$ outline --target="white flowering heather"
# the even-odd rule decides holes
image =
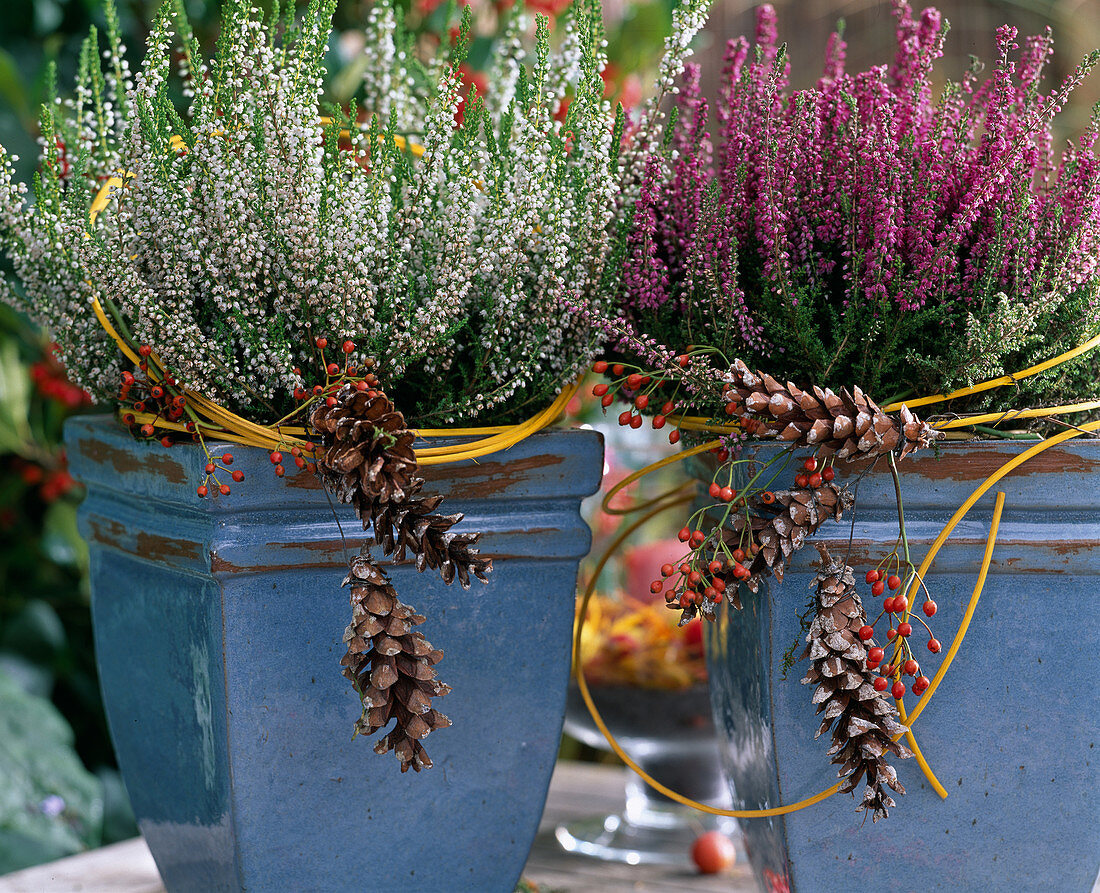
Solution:
[[[169,0],[153,24],[144,63],[132,78],[122,58],[112,11],[105,67],[94,33],[84,52],[75,100],[44,110],[42,176],[30,205],[0,150],[0,244],[12,259],[24,288],[12,298],[51,330],[75,379],[101,399],[114,395],[119,375],[118,352],[99,327],[90,306],[94,295],[133,344],[149,344],[179,382],[259,421],[274,421],[293,406],[295,390],[325,383],[315,339],[355,343],[352,362],[374,356],[387,391],[415,424],[513,420],[535,412],[589,363],[600,334],[558,300],[564,292],[603,307],[616,289],[622,254],[619,149],[625,121],[603,97],[604,38],[597,0],[575,3],[552,50],[547,19],[539,17],[533,40],[522,10],[506,25],[485,97],[466,91],[459,70],[467,46],[468,13],[455,46],[419,60],[390,0],[372,10],[364,52],[370,61],[361,107],[322,111],[323,68],[335,0],[313,0],[300,20],[275,11],[265,19],[244,0],[227,1],[216,59],[206,64],[183,14],[183,0]],[[123,180],[93,224],[87,219],[92,196],[111,174]],[[680,34],[670,46],[677,59],[688,38]]]
[[[365,28],[367,50],[364,55],[363,88],[364,107],[376,114],[384,121],[388,120],[392,112],[396,119],[396,129],[401,133],[419,133],[423,130],[426,106],[430,91],[431,76],[415,54],[415,36],[404,29],[397,13],[391,3],[378,3],[370,9]]]
[[[655,89],[642,106],[637,122],[631,133],[631,149],[624,162],[631,205],[639,196],[641,183],[645,176],[647,167],[655,157],[663,166],[667,160],[663,153],[656,152],[666,130],[664,109],[666,98],[680,93],[678,83],[691,49],[693,39],[706,23],[711,0],[682,0],[672,11],[671,32],[665,40],[665,51],[658,69]]]
[[[34,321],[57,335],[61,357],[76,383],[100,395],[109,392],[117,383],[119,371],[114,344],[89,310],[92,291],[78,254],[87,226],[87,211],[95,178],[89,171],[114,171],[119,167],[122,137],[126,129],[132,80],[120,40],[118,22],[113,3],[105,7],[108,47],[101,66],[98,37],[94,29],[82,47],[79,59],[80,78],[73,98],[63,104],[55,95],[52,70],[50,100],[41,110],[41,168],[32,190],[14,180],[13,162],[19,160],[0,146],[0,247],[11,260],[19,285],[5,284],[0,299],[27,312]]]

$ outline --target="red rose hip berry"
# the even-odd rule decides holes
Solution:
[[[698,837],[692,846],[691,855],[692,860],[702,874],[716,874],[726,871],[736,863],[736,849],[732,841],[725,835],[716,830],[707,832]]]

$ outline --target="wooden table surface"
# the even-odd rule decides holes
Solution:
[[[538,884],[542,893],[717,893],[755,893],[756,888],[747,864],[739,863],[729,873],[718,876],[701,876],[689,870],[679,870],[658,866],[636,866],[605,862],[564,852],[554,838],[554,828],[561,822],[621,811],[624,801],[624,770],[589,764],[560,762],[555,770],[539,832],[524,871],[524,877]],[[154,862],[142,838],[138,838],[0,877],[0,893],[165,893]]]

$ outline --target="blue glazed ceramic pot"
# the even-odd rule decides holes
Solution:
[[[938,554],[926,581],[940,609],[930,622],[946,653],[976,583],[996,490],[1005,490],[1006,503],[989,576],[964,643],[930,704],[913,728],[918,744],[950,796],[940,800],[913,760],[894,761],[907,792],[884,821],[862,823],[851,795],[840,795],[781,818],[740,820],[761,888],[798,893],[859,889],[905,891],[1090,891],[1100,868],[1100,715],[1095,708],[1100,672],[1094,651],[1100,632],[1100,443],[1081,440],[1051,448],[1006,477],[970,511]],[[756,596],[745,593],[743,612],[725,610],[707,632],[709,675],[718,733],[724,738],[723,763],[738,807],[754,809],[796,802],[829,787],[837,778],[827,755],[831,735],[813,739],[818,726],[809,686],[799,685],[807,662],[798,662],[783,679],[782,653],[804,636],[797,618],[807,604],[817,553],[811,542],[797,554],[781,585],[771,582]],[[999,442],[942,444],[937,455],[914,455],[899,463],[912,556],[918,564],[951,515],[982,481],[1029,444]],[[880,605],[863,582],[864,572],[892,550],[898,533],[893,483],[882,463],[859,482],[855,521],[828,522],[815,537],[843,557],[852,533],[851,559],[867,610]],[[927,652],[927,635],[913,634],[914,651],[930,679],[944,656]],[[837,483],[853,482],[866,465],[837,463]],[[774,444],[745,451],[763,461],[780,451]],[[709,482],[708,456],[694,465],[694,475]],[[777,482],[793,479],[793,465]]]
[[[484,532],[479,549],[495,561],[490,583],[465,591],[407,563],[386,566],[402,599],[427,616],[424,635],[446,654],[437,669],[454,691],[437,705],[455,722],[424,742],[435,768],[402,774],[394,754],[375,755],[370,740],[351,740],[359,700],[340,672],[343,631],[350,618],[348,591],[339,587],[347,568],[336,517],[316,478],[304,473],[277,480],[264,450],[230,447],[246,479],[226,498],[200,500],[194,493],[206,460],[199,447],[138,444],[110,419],[78,418],[66,425],[66,441],[73,472],[88,489],[79,517],[90,548],[96,652],[113,740],[135,813],[169,891],[331,891],[337,889],[511,891],[521,873],[539,822],[559,743],[568,680],[577,564],[589,548],[590,532],[578,514],[580,499],[598,489],[602,468],[602,438],[590,430],[545,431],[482,461],[427,468],[428,488],[447,497],[442,509],[467,514],[459,529]],[[350,507],[336,507],[350,550],[367,540]]]

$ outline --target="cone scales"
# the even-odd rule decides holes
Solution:
[[[856,591],[853,568],[832,558],[824,545],[816,544],[821,556],[820,570],[812,585],[817,591],[816,614],[807,635],[808,645],[802,657],[810,657],[811,665],[801,683],[817,686],[812,699],[822,720],[816,738],[832,729],[831,761],[840,767],[837,775],[844,780],[840,787],[841,792],[853,792],[862,779],[867,783],[857,810],[870,812],[875,822],[887,816],[887,808],[897,805],[886,789],[902,794],[906,791],[897,778],[896,771],[886,760],[888,753],[902,759],[912,756],[909,750],[892,739],[907,730],[899,721],[896,708],[885,693],[873,688],[874,675],[867,668],[867,649],[873,642],[864,643],[858,636],[858,629],[866,623],[866,616]]]
[[[729,373],[730,380],[726,394],[733,404],[741,403],[741,420],[750,434],[814,448],[821,459],[831,455],[850,461],[861,458],[876,458],[898,449],[900,459],[916,449],[927,447],[943,434],[919,419],[903,405],[897,419],[885,412],[858,387],[837,393],[815,386],[809,390],[803,390],[789,382],[784,385],[769,375],[753,372],[741,360],[736,360]]]
[[[345,631],[346,654],[341,661],[344,676],[351,680],[362,701],[363,713],[355,725],[355,734],[371,735],[396,720],[395,728],[376,743],[375,752],[381,754],[393,750],[401,762],[401,770],[430,768],[432,763],[420,742],[432,731],[451,725],[451,720],[431,707],[431,697],[446,695],[451,689],[438,679],[433,667],[443,656],[415,628],[426,620],[399,600],[393,587],[383,571],[365,556],[358,556],[351,561],[349,574],[343,584],[351,586],[352,621]]]
[[[739,514],[734,522],[733,549],[740,543],[747,527],[751,529],[749,541],[757,547],[757,552],[749,568],[752,574],[744,583],[751,591],[757,593],[761,578],[771,573],[781,584],[788,559],[828,520],[839,521],[845,511],[853,506],[853,498],[847,487],[839,487],[830,482],[817,487],[795,488],[775,493],[775,502],[769,505],[758,501],[752,506],[757,513],[748,518]]]

